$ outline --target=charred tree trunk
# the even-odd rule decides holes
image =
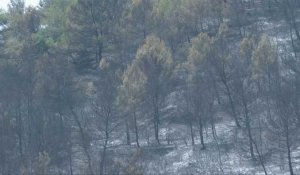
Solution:
[[[254,160],[255,158],[253,144],[253,139],[251,131],[251,125],[250,121],[251,123],[249,116],[248,106],[246,102],[245,103],[245,99],[243,99],[244,113],[245,117],[245,121],[247,133],[249,140],[249,146],[251,158]]]
[[[130,131],[129,126],[127,118],[125,122],[126,132],[126,141],[127,145],[131,145],[130,136]]]
[[[19,149],[20,159],[23,165],[24,162],[22,161],[24,161],[23,156],[23,134],[22,136],[23,130],[23,124],[21,110],[21,106],[19,103],[18,107],[17,118],[17,123],[18,127],[17,132],[18,137]]]
[[[72,148],[69,148],[68,154],[70,155],[68,155],[69,161],[69,165],[70,175],[73,175],[73,167],[72,154]]]
[[[109,136],[109,116],[106,116],[105,123],[105,139],[103,147],[103,150],[101,155],[100,168],[100,175],[104,175],[105,174],[104,171],[105,164],[106,158],[107,147]]]
[[[263,160],[262,155],[260,152],[258,147],[255,141],[253,140],[251,140],[251,141],[255,147],[256,152],[259,158],[260,163],[264,171],[264,174],[267,175],[267,173],[265,165]]]
[[[195,144],[194,137],[193,126],[192,119],[190,122],[190,130],[192,142],[193,147]]]
[[[158,94],[155,94],[155,97],[153,98],[154,112],[154,121],[153,121],[154,123],[155,137],[157,144],[160,144],[159,135],[159,119],[160,121],[159,116],[160,118],[159,114],[160,116],[159,112],[158,99]]]
[[[200,139],[202,147],[201,149],[204,150],[205,148],[204,138],[203,131],[204,127],[203,129],[203,123],[202,118],[199,114],[198,119],[199,129]]]
[[[288,159],[288,163],[290,175],[294,175],[294,173],[292,163],[291,149],[289,132],[289,126],[287,121],[285,125],[286,130],[285,133],[286,141],[287,153]]]
[[[135,134],[137,147],[140,147],[139,140],[139,134],[138,129],[137,118],[135,110],[133,114],[134,114],[134,120]]]
[[[237,116],[235,107],[232,96],[230,89],[226,80],[224,80],[223,83],[224,84],[226,89],[226,93],[228,97],[230,105],[231,110],[235,123],[238,128],[241,128],[241,125],[240,124]]]
[[[92,167],[91,161],[91,157],[88,150],[88,146],[86,138],[84,132],[84,130],[80,121],[79,122],[79,118],[75,111],[72,109],[71,108],[71,112],[79,129],[80,137],[82,142],[82,146],[84,151],[85,156],[86,155],[88,163],[89,173],[92,175],[94,174]]]

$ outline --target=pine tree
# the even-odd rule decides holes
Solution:
[[[150,109],[152,110],[153,121],[155,133],[155,138],[158,144],[160,144],[159,137],[159,129],[161,113],[161,109],[164,105],[166,95],[167,97],[168,90],[170,83],[170,78],[171,76],[173,63],[172,56],[169,50],[162,41],[158,38],[154,36],[149,36],[145,39],[145,43],[138,50],[133,64],[136,64],[141,74],[143,74],[146,80],[144,84],[145,98],[146,99]]]

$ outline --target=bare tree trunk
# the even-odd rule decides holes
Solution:
[[[159,136],[158,122],[157,121],[158,119],[157,115],[155,115],[153,123],[154,123],[154,129],[155,135],[155,139],[158,145],[159,143],[160,145]]]
[[[101,157],[100,166],[100,175],[104,175],[104,166],[106,158],[107,144],[107,140],[105,140],[105,144],[104,144],[102,153]]]
[[[223,82],[225,86],[227,95],[229,100],[232,113],[233,117],[235,121],[236,126],[239,128],[241,128],[241,126],[238,120],[237,114],[236,113],[235,106],[233,101],[231,92],[226,80],[224,81]]]
[[[68,148],[70,149],[68,155],[69,153],[69,165],[70,175],[73,175],[73,167],[72,154],[72,148]]]
[[[33,129],[32,122],[33,124],[32,109],[32,92],[30,92],[28,97],[27,98],[27,111],[28,133],[28,139],[29,155],[30,153],[29,160],[29,170],[30,168],[29,173],[30,175],[33,174],[33,143],[32,144],[33,140],[32,136],[33,134]]]
[[[78,115],[75,113],[73,109],[71,109],[71,112],[79,129],[79,131],[82,143],[82,146],[84,150],[84,154],[86,155],[88,163],[88,167],[90,172],[88,172],[92,175],[94,174],[92,167],[90,154],[89,154],[87,142],[82,126],[82,124],[80,123]]]
[[[153,100],[155,101],[153,103],[154,107],[154,124],[155,134],[155,138],[157,142],[157,144],[160,144],[159,137],[159,116],[160,118],[159,113],[158,99],[157,94],[156,95]]]
[[[109,136],[109,126],[108,128],[109,122],[109,116],[106,116],[105,123],[105,139],[102,153],[101,157],[100,166],[100,175],[104,175],[104,166],[106,159],[106,155],[107,147]]]
[[[298,40],[300,40],[300,34],[297,23],[295,16],[295,9],[292,9],[295,7],[291,7],[294,5],[291,5],[289,0],[286,0],[284,4],[283,3],[284,8],[284,12],[286,19],[290,26],[291,27],[294,29],[297,39]]]
[[[200,139],[202,147],[201,149],[204,150],[205,148],[204,140],[203,131],[203,122],[201,117],[199,115],[198,117],[199,129]]]
[[[294,175],[292,163],[291,150],[290,140],[289,135],[289,130],[288,121],[286,124],[286,128],[285,126],[286,130],[285,134],[286,140],[287,151],[288,159],[288,163],[289,167],[290,175]],[[286,120],[288,120],[287,118]]]
[[[217,136],[217,134],[214,123],[211,121],[211,128],[213,136],[213,138],[216,138]]]
[[[23,123],[21,113],[20,104],[18,104],[17,122],[18,126],[17,135],[18,135],[19,149],[20,159],[23,165],[24,162],[22,161],[24,161],[23,156],[23,134],[22,136],[23,130]]]
[[[127,145],[131,145],[130,136],[129,125],[127,120],[127,118],[125,122],[126,132],[126,141]]]
[[[217,85],[217,81],[216,83],[215,77],[213,81],[213,86],[217,99],[218,104],[221,104],[221,100],[219,91]]]
[[[257,145],[255,141],[252,139],[251,141],[255,147],[255,149],[259,158],[260,164],[261,164],[264,171],[264,174],[267,175],[267,173],[265,165],[263,160],[262,157],[261,153],[260,153]]]
[[[221,169],[222,174],[224,174],[223,165],[222,161],[222,157],[220,147],[216,136],[214,139],[216,143],[218,151],[218,156],[220,171]]]
[[[99,31],[97,22],[96,21],[94,11],[93,7],[94,9],[93,2],[94,2],[93,0],[90,8],[90,11],[92,19],[94,30],[97,41],[97,50],[95,59],[96,65],[97,66],[98,66],[102,58],[103,46],[103,42],[101,40],[102,35],[102,31]]]
[[[250,121],[248,108],[247,104],[243,98],[243,100],[244,110],[246,122],[246,128],[249,140],[249,144],[251,157],[254,161],[255,158],[253,146],[253,142],[252,141],[253,139],[251,131],[251,126]]]
[[[211,128],[214,140],[215,138],[216,140],[217,135],[215,127],[215,122],[213,110],[213,104],[212,102],[209,106],[209,108],[208,112],[209,110],[208,114],[210,117],[209,116]]]
[[[190,121],[190,130],[192,142],[193,147],[195,144],[194,138],[193,125],[192,121]]]
[[[134,113],[134,120],[135,134],[136,139],[137,147],[140,147],[139,140],[139,134],[137,120],[136,112],[134,111],[133,115]]]

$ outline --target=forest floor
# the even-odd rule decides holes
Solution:
[[[235,175],[257,175],[264,174],[261,164],[258,160],[252,161],[249,155],[247,155],[247,149],[239,148],[241,145],[235,140],[243,134],[239,130],[233,131],[234,127],[234,122],[227,120],[216,123],[217,139],[212,138],[211,129],[207,129],[205,133],[205,139],[206,149],[202,151],[198,137],[196,138],[194,147],[191,143],[190,136],[186,135],[184,139],[180,139],[167,145],[167,141],[162,142],[162,145],[157,149],[151,149],[151,146],[144,146],[141,148],[143,151],[143,157],[147,159],[142,163],[138,163],[138,166],[143,167],[142,169],[148,173],[145,174],[198,174],[209,175],[213,174],[218,175],[218,174]],[[280,158],[276,157],[272,157],[265,161],[266,169],[268,174],[282,175],[289,174],[287,163],[285,158],[280,163]],[[300,174],[300,147],[299,147],[293,151],[293,165],[295,174]],[[183,126],[177,125],[177,130],[183,130],[188,126]],[[162,128],[161,136],[165,135]],[[172,133],[177,135],[179,133]]]

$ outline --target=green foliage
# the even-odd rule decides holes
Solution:
[[[251,64],[251,60],[253,52],[255,48],[255,42],[253,38],[243,38],[243,39],[240,44],[240,50],[241,56],[245,58],[248,68]]]
[[[212,41],[210,37],[205,33],[200,33],[199,35],[192,40],[192,44],[189,50],[188,59],[189,63],[195,68],[196,68],[203,63],[208,59],[211,53],[212,49]]]
[[[270,40],[267,36],[262,36],[262,37],[253,53],[252,58],[253,77],[254,76],[256,78],[263,76],[264,74],[265,73],[269,71],[271,66],[277,63],[277,53],[273,45]]]
[[[145,85],[147,90],[153,93],[164,93],[164,87],[168,81],[171,75],[171,71],[173,66],[173,61],[172,56],[169,50],[165,45],[164,42],[160,41],[160,39],[152,35],[146,38],[144,45],[141,46],[138,50],[136,55],[136,59],[133,64],[137,64],[138,67],[141,73],[146,77],[146,81]]]
[[[8,39],[5,45],[4,53],[10,57],[13,58],[20,58],[21,55],[23,51],[24,47],[24,43],[21,41],[20,41],[16,38],[13,37]]]
[[[130,9],[130,20],[133,26],[133,31],[135,34],[143,39],[145,39],[148,34],[148,33],[153,27],[153,2],[148,0],[133,0],[131,1],[132,5]]]
[[[68,11],[67,26],[67,30],[68,44],[69,48],[68,49],[71,53],[70,55],[73,59],[76,66],[79,70],[84,71],[97,68],[98,67],[104,53],[109,52],[113,45],[114,44],[108,44],[116,40],[114,33],[117,28],[119,23],[121,22],[121,18],[124,12],[124,8],[126,7],[127,1],[121,0],[101,0],[97,1],[91,0],[77,0],[70,6],[70,10]]]
[[[25,10],[24,9],[24,3],[21,7],[21,5],[12,5],[9,7],[9,11],[8,15],[9,23],[8,23],[10,28],[15,36],[20,36],[18,35],[23,34],[25,33],[24,14]]]
[[[119,88],[118,102],[120,107],[124,109],[125,112],[129,112],[135,109],[140,103],[144,94],[144,89],[143,88],[145,84],[146,78],[141,72],[137,66],[137,64],[131,64],[124,73],[122,77],[122,83],[120,87]]]
[[[140,74],[144,75],[139,77],[145,79],[145,82],[143,87],[145,94],[143,98],[151,107],[150,108],[151,110],[155,127],[155,137],[158,144],[159,144],[159,133],[160,109],[164,104],[165,98],[168,94],[170,88],[171,78],[173,66],[173,59],[171,54],[169,50],[161,40],[155,36],[151,35],[146,38],[144,44],[137,50],[136,58],[133,63],[137,65]]]
[[[78,0],[71,6],[68,15],[67,25],[68,35],[68,40],[69,50],[71,51],[74,62],[77,68],[82,70],[99,67],[100,60],[101,54],[99,49],[101,46],[102,35],[99,33],[100,31],[99,27],[101,26],[103,16],[100,14],[96,14],[93,8],[97,5],[91,6],[91,0],[86,1],[82,0]],[[100,9],[96,12],[101,12],[104,10]],[[93,12],[92,14],[85,12]]]
[[[229,29],[228,25],[227,24],[223,22],[224,23],[221,23],[218,30],[218,35],[217,33],[218,38],[223,38],[223,39],[228,35]]]
[[[225,13],[226,13],[226,2],[225,4],[224,0],[211,0],[207,7],[209,8],[209,12],[212,17],[217,19],[218,21],[216,22],[220,23],[223,22],[223,18]]]
[[[246,57],[250,57],[250,59],[255,46],[254,44],[255,44],[253,39],[251,38],[243,38],[243,39],[240,44],[240,51],[242,55],[242,56]]]
[[[25,1],[23,0],[11,0],[9,6],[9,13],[12,14],[22,14],[24,13],[25,5]]]
[[[42,11],[43,15],[42,14],[41,25],[43,26],[39,33],[49,47],[67,47],[67,18],[68,12],[74,0],[63,0],[65,1],[57,0],[51,0],[44,2],[44,3]]]
[[[157,1],[154,8],[154,12],[158,15],[162,17],[171,18],[171,17],[177,15],[174,13],[176,13],[180,12],[183,1],[181,0],[159,0],[161,1]]]
[[[204,93],[206,89],[202,89],[206,83],[207,86],[206,78],[210,74],[206,74],[210,71],[210,66],[209,64],[211,60],[212,59],[213,59],[212,55],[213,47],[212,39],[205,33],[200,33],[198,36],[192,39],[192,44],[189,49],[187,61],[185,65],[186,65],[188,74],[188,78],[186,81],[186,83],[192,86],[195,93],[199,93],[198,95],[200,95],[200,93]]]
[[[50,161],[51,160],[48,153],[46,152],[41,152],[43,153],[39,153],[38,157],[35,163],[36,163],[35,166],[35,174],[42,175],[46,175],[48,174]]]
[[[121,77],[120,68],[118,64],[115,60],[112,60],[107,58],[103,58],[100,63],[99,68],[98,81],[95,82],[95,86],[98,91],[97,92],[96,98],[97,104],[101,107],[99,108],[111,109],[115,109],[117,101],[118,89],[119,86],[121,81]]]
[[[152,98],[156,94],[158,94],[158,98],[162,98],[166,92],[166,89],[170,80],[171,72],[172,74],[173,61],[172,56],[169,50],[162,41],[158,38],[152,35],[147,37],[144,44],[139,48],[137,52],[136,57],[132,64],[126,72],[123,78],[123,82],[127,90],[130,90],[131,92],[130,96],[135,96],[145,91],[146,95],[150,95]],[[135,95],[131,93],[138,93]]]
[[[38,10],[30,7],[26,9],[22,9],[22,12],[15,8],[21,8],[23,5],[15,4],[10,6],[9,12],[7,15],[8,19],[7,28],[4,32],[5,36],[7,36],[4,45],[3,51],[5,55],[10,58],[21,60],[21,59],[26,57],[25,53],[28,53],[28,50],[32,49],[31,52],[39,50],[38,44],[33,36],[37,33],[40,27],[40,14]]]
[[[0,26],[7,24],[8,20],[7,12],[6,14],[4,11],[5,10],[0,9]]]

